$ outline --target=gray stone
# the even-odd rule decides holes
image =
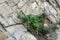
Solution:
[[[38,7],[36,7],[33,11],[34,16],[36,14],[43,14],[41,12],[43,11],[38,9],[40,8]]]
[[[15,24],[15,23],[12,19],[11,17],[4,17],[4,20],[0,21],[2,22],[6,21],[7,22],[3,24],[6,26],[10,26],[9,25]]]
[[[33,10],[32,14],[36,15],[34,14],[40,14],[41,10],[40,11],[39,6],[37,6],[36,2],[35,2],[31,4],[31,8],[33,8],[29,10]]]
[[[58,31],[57,29],[56,32],[58,36],[57,40],[60,40],[60,25],[58,25],[59,27]]]
[[[46,2],[45,1],[43,6],[45,7],[45,8],[47,12],[50,12],[48,13],[47,14],[53,15],[56,19],[57,15],[57,11],[48,3]]]
[[[13,13],[10,15],[12,19],[15,23],[22,23],[22,21],[18,18],[16,17],[18,16],[17,13]]]
[[[21,10],[25,13],[23,14],[27,15],[29,14],[33,12],[32,11],[31,7],[30,7],[26,5],[21,8]]]
[[[30,2],[30,0],[20,0],[20,1],[17,6],[20,8],[27,4],[31,3]],[[28,3],[28,2],[29,2],[30,3]]]
[[[0,0],[0,4],[1,3],[5,2],[5,0]]]
[[[13,11],[16,13],[18,9],[18,6],[14,6],[13,8],[12,6]]]
[[[14,38],[10,37],[8,38],[4,39],[6,40],[14,40]]]
[[[27,29],[22,25],[16,25],[14,26],[13,26],[6,28],[7,31],[18,40],[22,38],[20,37],[25,34],[27,31]],[[12,40],[14,38],[10,37],[6,39],[9,40],[7,39],[11,40],[10,39]]]
[[[55,0],[49,0],[49,2],[50,2],[52,6],[57,7],[57,4]]]
[[[8,26],[8,22],[7,24],[6,20],[3,20],[5,19],[0,16],[0,22],[6,26]]]
[[[9,25],[15,24],[14,20],[10,17],[9,17],[6,19]]]
[[[37,40],[33,35],[27,32],[28,33],[26,33],[22,36],[20,40]]]
[[[51,22],[55,24],[56,23],[58,22],[56,20],[51,14],[49,18]]]
[[[32,9],[35,9],[37,6],[36,2],[35,2],[31,4]]]
[[[13,12],[11,8],[5,3],[1,4],[0,5],[0,14],[2,14],[2,16],[6,17],[11,13]]]
[[[37,6],[36,2],[32,3],[28,4],[30,5],[26,4],[20,9],[24,12],[25,15],[31,14],[35,14],[33,15],[37,14],[41,14],[42,13],[42,9],[41,11],[40,8]]]
[[[18,40],[37,40],[33,35],[26,31],[28,30],[22,25],[16,25],[14,26],[13,26],[6,28],[8,32],[12,35]],[[10,37],[5,40],[9,40],[8,39],[10,40],[14,40],[12,39],[14,38]]]
[[[39,1],[37,1],[38,3],[38,5],[37,5],[39,9],[40,14],[43,13],[44,9],[43,2]]]
[[[25,3],[21,0],[20,1],[18,4],[18,7],[21,8]]]
[[[4,3],[0,5],[0,13],[4,18],[9,25],[15,24],[11,17],[9,16],[13,11],[10,6],[9,6],[5,3]]]
[[[16,26],[12,26],[5,29],[9,32],[9,33],[13,35],[14,33],[22,31],[21,32],[27,31],[27,29],[22,25],[14,25]]]
[[[7,0],[7,1],[10,6],[14,6],[20,2],[20,0]]]
[[[57,15],[57,21],[59,24],[60,20],[60,9],[58,8],[56,8],[57,12],[58,12]]]
[[[45,2],[44,1],[44,5],[43,5],[45,9],[46,15],[48,15],[49,16],[50,14],[50,18],[49,19],[54,23],[58,23],[56,22],[57,16],[57,12],[49,3]],[[54,20],[54,21],[53,22],[53,20]]]
[[[18,32],[16,32],[13,36],[18,40],[22,39],[21,38],[25,33],[26,32],[20,31]]]
[[[56,0],[58,4],[56,5],[60,7],[60,0]]]

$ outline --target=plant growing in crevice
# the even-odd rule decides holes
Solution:
[[[23,21],[28,27],[29,28],[31,29],[29,30],[34,29],[31,31],[35,30],[35,32],[39,32],[39,30],[41,34],[42,33],[44,35],[48,34],[50,31],[51,30],[56,30],[57,27],[51,27],[53,28],[48,27],[44,27],[43,24],[44,24],[43,20],[46,18],[46,14],[44,13],[41,15],[31,15],[33,14],[26,15],[21,11],[19,12],[17,17]]]

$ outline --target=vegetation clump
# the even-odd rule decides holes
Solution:
[[[33,14],[25,15],[21,10],[18,14],[18,18],[22,20],[27,26],[30,26],[28,28],[35,30],[35,32],[39,32],[39,30],[41,34],[42,33],[44,35],[49,33],[51,29],[56,30],[58,28],[56,27],[51,28],[49,27],[45,27],[43,26],[44,24],[43,20],[46,18],[46,14],[43,13],[42,15],[31,15]]]

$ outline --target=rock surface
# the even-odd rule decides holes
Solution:
[[[17,26],[13,26],[6,28],[8,32],[12,35],[18,40],[37,40],[32,34],[28,33],[26,28],[22,25],[15,25]],[[9,37],[9,38],[5,40],[13,40],[13,38]]]
[[[9,33],[11,33],[13,36],[16,36],[17,40],[19,40],[19,37],[21,40],[37,40],[34,36],[27,32],[24,31],[27,31],[26,28],[22,27],[23,24],[21,25],[22,22],[21,22],[21,20],[17,18],[17,11],[22,10],[26,16],[27,14],[42,14],[42,13],[45,13],[48,17],[50,21],[52,21],[52,23],[56,24],[55,23],[60,23],[60,0],[0,0],[0,21],[1,23],[4,24],[5,27],[8,27],[6,29],[9,31]],[[59,36],[60,37],[60,29],[59,32],[57,32],[57,36],[58,36],[58,38],[56,37],[56,40],[60,40]],[[5,40],[13,40],[12,37],[9,37],[8,39]],[[52,37],[53,38],[53,40],[55,39],[55,37],[54,36]],[[34,39],[31,39],[32,36]],[[29,37],[28,35],[30,35]],[[18,35],[18,34],[20,34]],[[12,31],[11,31],[12,30]],[[17,35],[17,36],[16,35]],[[22,36],[22,37],[21,36]],[[21,37],[21,38],[20,37]],[[50,39],[51,39],[51,38]]]

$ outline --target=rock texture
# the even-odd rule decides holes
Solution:
[[[26,31],[28,30],[22,25],[16,25],[14,26],[13,26],[6,28],[8,32],[16,38],[16,40],[33,40],[37,40],[33,35]],[[14,38],[10,37],[9,37],[5,40],[15,40]]]
[[[21,26],[21,22],[22,23],[20,19],[17,18],[17,11],[22,10],[23,11],[25,15],[30,14],[40,14],[45,13],[48,17],[51,22],[52,20],[52,23],[57,24],[55,23],[60,23],[60,0],[0,0],[0,22],[4,25],[11,35],[16,36],[17,35],[17,37],[14,38],[17,38],[18,37],[18,39],[17,40],[19,40],[21,39],[19,39],[21,37],[22,39],[21,40],[33,40],[37,40],[34,36],[27,32],[26,34],[25,31],[27,31],[26,28],[25,29],[23,25],[22,27],[23,23]],[[56,40],[60,40],[59,36],[60,38],[60,29],[59,32],[56,32],[58,36],[58,39],[56,36]],[[8,39],[5,40],[13,40],[13,38],[11,37],[8,38]],[[53,38],[55,37],[51,37]],[[54,39],[50,39],[52,40]],[[12,30],[12,31],[11,32],[11,30]],[[18,35],[19,33],[19,36]],[[30,36],[29,37],[29,35],[30,35]],[[32,37],[32,38],[31,39],[31,37]],[[35,39],[33,39],[33,38],[34,38]],[[21,36],[22,35],[22,37]]]

